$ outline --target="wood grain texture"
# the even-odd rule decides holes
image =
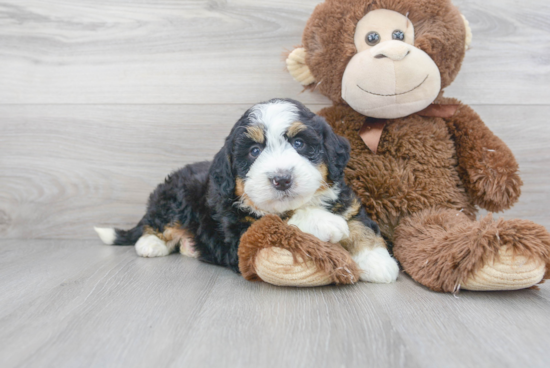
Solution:
[[[160,1],[90,0],[59,0],[46,2],[39,0],[5,0],[0,3],[0,104],[48,103],[53,104],[88,103],[101,104],[119,104],[184,103],[188,104],[253,103],[275,97],[294,97],[309,103],[327,103],[326,98],[314,93],[300,94],[301,88],[286,72],[281,56],[282,52],[300,44],[303,28],[318,0],[293,1],[211,0],[164,0]],[[454,0],[470,21],[475,38],[458,78],[449,89],[450,94],[470,104],[547,104],[550,99],[550,3],[543,0],[524,0],[519,7],[514,0]]]
[[[132,247],[103,246],[96,241],[46,240],[0,240],[0,359],[3,367],[318,367],[541,367],[550,365],[547,347],[550,337],[549,324],[550,290],[547,284],[539,290],[488,293],[462,292],[456,296],[429,292],[403,274],[393,285],[360,284],[349,287],[327,287],[308,289],[283,288],[247,281],[230,271],[177,255],[153,259],[138,258]]]
[[[87,239],[97,237],[91,227],[99,224],[130,228],[143,216],[148,195],[168,173],[188,163],[211,159],[221,146],[224,139],[235,122],[249,106],[245,105],[193,106],[152,105],[142,106],[0,106],[0,231],[0,238],[48,238]],[[511,210],[502,215],[507,218],[516,217],[530,219],[550,228],[550,171],[547,166],[550,159],[548,119],[550,106],[474,106],[492,130],[506,142],[517,156],[525,185],[520,202]],[[322,106],[310,105],[311,110],[318,111]]]

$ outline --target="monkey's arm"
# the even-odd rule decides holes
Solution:
[[[277,285],[292,286],[319,286],[333,283],[340,284],[353,284],[359,280],[361,272],[349,253],[339,244],[323,242],[314,236],[304,233],[295,226],[291,226],[287,224],[276,215],[266,215],[254,223],[241,238],[238,252],[239,258],[239,268],[244,278],[248,280],[260,280]]]
[[[504,142],[490,131],[478,115],[471,107],[461,104],[456,113],[452,118],[447,119],[447,125],[454,139],[457,153],[459,173],[467,192],[473,199],[475,204],[490,211],[497,212],[507,209],[517,202],[521,192],[520,188],[523,183],[518,174],[518,165],[513,154]]]

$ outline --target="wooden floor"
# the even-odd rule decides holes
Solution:
[[[318,94],[304,93],[285,71],[281,53],[299,44],[305,22],[319,0],[0,0],[0,367],[310,367],[550,367],[550,283],[537,290],[490,293],[461,292],[456,296],[430,292],[404,275],[393,285],[364,284],[338,288],[294,289],[247,282],[229,271],[175,255],[159,259],[139,259],[131,247],[102,247],[91,227],[95,225],[130,227],[142,216],[147,195],[168,172],[191,162],[213,158],[234,122],[251,104],[276,97],[297,98],[316,111],[330,102]],[[550,228],[550,4],[545,0],[504,0],[454,0],[473,26],[474,40],[458,78],[445,93],[471,105],[516,154],[524,183],[522,198],[513,209],[500,215],[506,218],[527,218]]]
[[[103,246],[92,240],[2,240],[0,246],[0,363],[4,367],[333,367],[550,367],[549,340],[550,289],[484,293],[463,291],[456,295],[429,292],[402,274],[395,285],[360,284],[348,287],[328,287],[308,289],[282,288],[262,283],[249,282],[228,270],[177,255],[153,259],[138,258],[132,247]]]

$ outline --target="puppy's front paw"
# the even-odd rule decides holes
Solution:
[[[396,260],[392,258],[386,249],[377,247],[377,248],[370,250],[366,249],[355,255],[353,258],[361,270],[360,280],[375,283],[390,283],[396,281],[399,273],[399,268]]]
[[[349,228],[345,219],[340,216],[331,213],[321,209],[314,208],[310,209],[298,210],[288,222],[288,224],[297,226],[302,232],[314,235],[316,237],[322,241],[336,243],[349,236]]]
[[[141,236],[135,245],[136,252],[139,256],[144,257],[159,257],[169,255],[170,251],[165,242],[156,236],[154,235],[148,234]]]

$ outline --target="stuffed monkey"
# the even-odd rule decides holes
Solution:
[[[320,111],[319,115],[325,117],[336,133],[347,138],[351,145],[351,158],[345,171],[346,181],[360,197],[367,212],[380,226],[383,236],[393,244],[393,253],[405,272],[418,282],[435,291],[454,292],[460,289],[477,290],[512,290],[532,287],[543,280],[550,263],[550,235],[544,227],[527,220],[494,220],[492,214],[476,220],[477,207],[497,212],[510,208],[519,199],[522,182],[518,174],[518,165],[510,149],[489,130],[473,109],[455,99],[443,97],[443,89],[451,84],[457,75],[472,37],[467,21],[449,0],[327,0],[316,7],[303,32],[303,46],[296,49],[288,56],[287,67],[292,76],[306,88],[323,94],[333,101],[333,106]],[[241,261],[249,266],[245,278],[262,278],[262,269],[270,270],[269,282],[287,285],[300,283],[285,278],[285,269],[273,254],[279,249],[275,240],[268,244],[257,239],[261,232],[267,237],[269,230],[258,227],[259,233],[243,236],[243,249],[249,250]],[[286,247],[287,269],[324,275],[326,283],[339,281],[329,277],[331,269],[293,253],[292,247]],[[280,223],[278,239],[296,230]],[[260,254],[249,251],[256,248],[265,250]],[[313,244],[311,249],[323,249]]]

